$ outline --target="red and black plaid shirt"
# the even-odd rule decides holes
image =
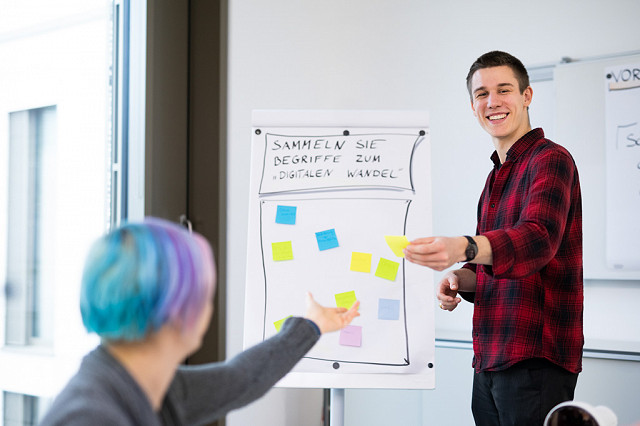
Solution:
[[[474,303],[473,330],[474,368],[478,371],[498,371],[529,358],[545,358],[569,371],[576,373],[581,371],[583,342],[583,277],[581,196],[578,173],[573,159],[566,149],[544,138],[543,129],[535,129],[523,136],[507,152],[505,163],[501,165],[496,151],[491,158],[495,166],[488,178],[479,202],[477,233],[489,239],[493,254],[493,266],[468,264],[463,266],[476,272],[476,292],[461,295]]]

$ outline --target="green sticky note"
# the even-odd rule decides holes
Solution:
[[[391,281],[395,281],[399,265],[399,263],[392,261],[387,259],[381,258],[376,269],[375,276],[377,276]]]
[[[335,294],[335,298],[337,307],[344,307],[348,309],[356,302],[356,298],[355,291],[349,291],[343,293]]]
[[[288,316],[280,320],[274,322],[274,325],[277,331],[279,332],[282,326],[287,319],[291,317],[291,315]]]
[[[273,260],[275,261],[292,260],[293,258],[292,244],[291,241],[286,241],[284,242],[278,242],[272,243]]]
[[[371,266],[372,254],[366,253],[352,252],[350,267],[350,270],[358,272],[364,272],[369,273],[371,270]]]
[[[403,249],[410,244],[406,236],[384,236],[385,240],[395,255],[399,257],[404,257]]]

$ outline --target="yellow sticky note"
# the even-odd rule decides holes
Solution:
[[[399,263],[392,261],[387,259],[381,258],[376,269],[375,276],[389,280],[395,281],[399,265]]]
[[[404,257],[403,249],[410,244],[406,236],[384,236],[386,242],[396,256],[400,257]]]
[[[293,258],[292,244],[291,241],[286,241],[284,242],[278,242],[272,243],[273,260],[275,261],[292,260]]]
[[[358,272],[364,272],[369,273],[371,270],[371,266],[372,254],[368,253],[352,252],[350,267],[350,270]]]
[[[274,322],[274,325],[277,331],[279,332],[282,326],[287,319],[291,317],[291,315],[288,316],[280,320]]]
[[[353,305],[356,301],[355,291],[349,291],[343,293],[335,294],[335,298],[337,307],[344,307],[348,309]]]

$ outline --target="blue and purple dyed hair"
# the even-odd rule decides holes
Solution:
[[[126,224],[110,232],[94,243],[86,262],[83,274],[80,305],[83,322],[88,332],[94,332],[107,341],[137,341],[157,330],[167,323],[178,324],[183,330],[193,326],[215,291],[215,276],[213,256],[208,242],[201,236],[170,222],[154,218],[147,218],[143,222]]]

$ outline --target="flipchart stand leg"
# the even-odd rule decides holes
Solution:
[[[331,389],[330,399],[331,403],[330,408],[330,426],[344,426],[344,409],[345,389],[335,389]]]

